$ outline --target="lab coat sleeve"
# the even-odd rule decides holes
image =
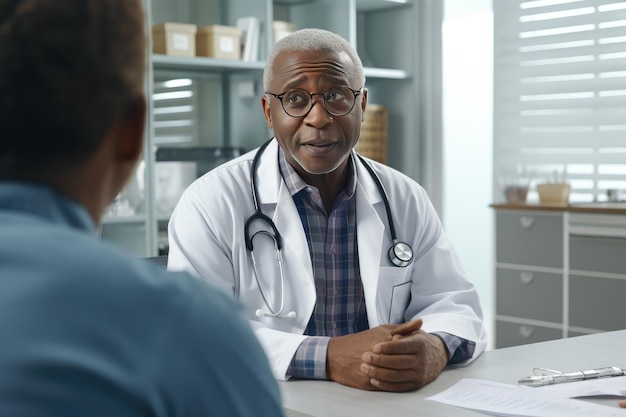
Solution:
[[[228,253],[220,244],[216,231],[211,224],[210,214],[206,209],[206,197],[196,192],[197,186],[186,189],[181,197],[170,219],[168,227],[169,252],[168,257],[168,270],[184,270],[199,278],[219,287],[230,293],[236,293],[237,289],[231,260]]]
[[[305,338],[300,328],[286,329],[271,329],[264,324],[264,319],[256,318],[255,311],[264,304],[253,276],[245,247],[244,230],[245,219],[254,212],[250,201],[249,184],[244,181],[249,175],[244,171],[237,177],[237,168],[231,168],[228,175],[218,171],[212,172],[197,180],[183,193],[170,219],[168,231],[169,237],[168,270],[183,270],[220,288],[237,299],[242,305],[251,325],[269,360],[273,375],[280,380],[285,380],[287,371],[295,351]]]
[[[474,285],[467,277],[452,245],[445,233],[438,216],[430,201],[425,195],[425,191],[419,190],[423,193],[421,210],[420,223],[416,225],[415,262],[412,268],[411,300],[404,319],[409,320],[419,317],[424,320],[423,330],[427,332],[443,331],[475,343],[475,350],[471,358],[457,365],[464,365],[471,362],[483,352],[486,346],[486,335],[484,330],[482,312],[479,297]]]
[[[256,321],[251,320],[250,323],[269,360],[271,369],[276,379],[284,381],[288,379],[287,375],[287,371],[291,363],[292,359],[301,343],[305,340],[306,336],[299,334],[293,334],[271,329]]]
[[[387,323],[400,323],[419,318],[423,319],[422,331],[430,332],[445,332],[475,343],[474,355],[460,366],[475,360],[486,347],[486,337],[479,297],[475,287],[464,271],[452,245],[445,233],[439,218],[425,190],[416,182],[395,170],[377,163],[372,163],[377,170],[387,192],[395,224],[398,240],[409,243],[413,249],[414,255],[413,262],[405,268],[381,265],[376,286],[375,299],[377,315],[370,316],[370,327]],[[392,243],[386,233],[382,249],[386,252]],[[381,259],[391,265],[383,252]],[[383,212],[378,216],[385,221],[386,217]]]

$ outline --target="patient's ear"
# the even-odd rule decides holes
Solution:
[[[125,113],[121,116],[117,126],[116,133],[117,138],[116,149],[116,157],[121,161],[136,161],[140,158],[143,149],[146,109],[147,107],[145,97],[142,96],[135,99],[128,107]]]

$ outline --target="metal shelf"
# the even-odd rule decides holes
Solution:
[[[251,62],[236,60],[227,60],[204,57],[180,57],[157,54],[153,54],[151,58],[154,70],[158,71],[162,70],[192,72],[203,72],[207,70],[214,72],[223,72],[225,73],[253,71],[254,72],[263,71],[265,64],[264,62]]]
[[[378,10],[382,10],[405,5],[410,4],[409,0],[356,0],[356,6],[358,12],[365,12]]]
[[[155,71],[205,72],[209,70],[212,72],[222,72],[226,73],[251,71],[256,72],[264,70],[265,62],[249,62],[230,60],[223,60],[201,57],[178,57],[154,54],[152,60]],[[367,77],[375,78],[396,79],[408,79],[408,73],[404,70],[388,68],[366,67],[364,69]]]
[[[105,215],[102,219],[102,225],[128,224],[131,223],[144,223],[146,220],[146,214],[137,214],[133,215],[123,216],[124,215],[117,216]]]
[[[365,67],[364,69],[366,77],[372,78],[391,79],[396,79],[400,80],[407,79],[410,77],[406,71],[398,69],[381,68],[369,67]]]

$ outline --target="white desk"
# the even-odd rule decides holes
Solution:
[[[471,364],[462,368],[448,368],[434,381],[416,392],[402,393],[371,392],[359,390],[328,381],[289,381],[280,383],[285,410],[290,417],[361,417],[376,416],[393,417],[412,416],[445,417],[486,416],[484,414],[431,401],[426,401],[425,398],[445,390],[463,378],[477,378],[503,383],[514,384],[522,377],[532,375],[533,367],[540,367],[568,372],[608,366],[615,366],[626,368],[626,330],[616,331],[488,351]],[[617,407],[617,399],[595,399],[594,401]]]

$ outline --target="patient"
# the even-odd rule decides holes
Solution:
[[[152,416],[217,416],[230,417],[283,416],[279,392],[265,356],[239,306],[203,282],[182,273],[172,274],[144,260],[134,259],[97,239],[96,232],[102,213],[134,171],[142,150],[146,104],[143,89],[145,46],[141,0],[0,0],[0,416],[127,417]]]

